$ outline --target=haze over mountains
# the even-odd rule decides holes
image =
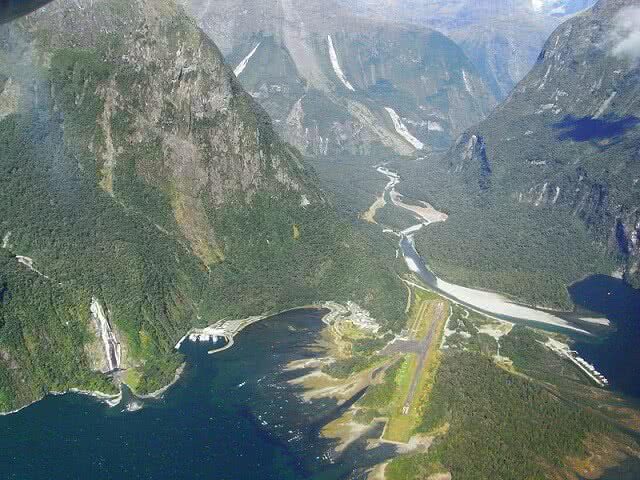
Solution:
[[[640,288],[640,0],[601,0],[589,10],[589,0],[356,0],[54,0],[30,15],[0,26],[0,414],[14,412],[50,394],[80,390],[122,406],[112,411],[92,401],[88,410],[74,397],[52,399],[1,421],[0,478],[49,477],[52,460],[66,476],[87,468],[84,477],[169,478],[299,478],[411,480],[435,479],[619,478],[604,471],[639,466],[637,387],[640,294],[613,274]],[[609,318],[586,318],[573,303]],[[241,349],[232,337],[251,324]],[[184,373],[182,384],[156,401]],[[112,446],[110,462],[104,462],[104,444]]]
[[[93,303],[101,304],[123,349],[119,368],[128,368],[128,384],[141,393],[155,390],[172,379],[181,359],[174,351],[175,342],[194,324],[210,324],[223,317],[239,318],[335,298],[356,300],[393,324],[402,310],[402,298],[384,300],[387,292],[403,290],[384,257],[392,260],[392,252],[374,253],[368,237],[357,233],[335,214],[299,153],[277,136],[265,111],[243,90],[214,44],[173,0],[56,1],[18,21],[0,27],[0,176],[2,260],[0,295],[0,410],[15,409],[51,391],[63,391],[73,387],[111,392],[108,379],[93,371],[104,370],[105,357],[89,307]]]
[[[488,86],[488,79],[474,67],[457,45],[446,37],[430,29],[352,15],[352,7],[332,1],[320,3],[289,0],[260,1],[256,0],[206,2],[193,0],[189,6],[202,27],[220,46],[230,64],[236,65],[239,81],[270,113],[278,129],[287,139],[307,154],[326,155],[338,152],[369,153],[373,145],[382,145],[404,155],[420,150],[443,149],[463,130],[483,118],[495,104],[495,98]]]
[[[594,4],[594,0],[496,0],[488,1],[466,0],[441,0],[431,1],[409,0],[392,1],[376,0],[357,0],[343,3],[351,5],[363,16],[378,18],[392,18],[412,24],[427,26],[439,30],[457,42],[479,71],[489,78],[489,85],[493,94],[500,100],[504,99],[513,87],[532,67],[544,42],[555,27],[572,15]]]
[[[583,220],[595,238],[626,260],[626,278],[640,285],[640,246],[637,241],[640,231],[640,71],[638,63],[640,43],[635,40],[640,28],[640,4],[618,0],[608,0],[599,3],[594,9],[571,20],[555,31],[545,45],[540,61],[518,86],[511,96],[485,122],[462,137],[449,158],[454,169],[467,176],[474,168],[481,187],[499,191],[512,201],[529,203],[533,208],[567,209]]]
[[[482,232],[469,249],[476,252],[482,242],[491,250],[492,238],[497,232],[507,245],[490,263],[496,264],[499,257],[516,259],[512,278],[524,271],[544,273],[547,283],[555,271],[573,271],[574,280],[594,269],[609,273],[617,263],[630,282],[638,285],[640,181],[639,145],[640,141],[640,70],[638,62],[638,1],[604,0],[560,26],[547,41],[537,63],[506,100],[484,121],[461,136],[445,159],[446,172],[437,180],[445,184],[449,181],[464,194],[456,200],[451,194],[439,194],[440,204],[459,209],[463,198],[474,203],[462,210],[481,209],[474,216],[485,219],[476,231]],[[452,251],[448,262],[468,266],[468,262]],[[457,228],[455,220],[439,227],[444,230]],[[608,265],[596,265],[596,258],[609,258]],[[487,229],[489,223],[502,226],[491,234]],[[592,256],[577,260],[585,251],[592,251]],[[470,219],[465,227],[472,228],[477,224]],[[571,258],[573,265],[567,265],[565,258]],[[532,243],[539,232],[546,232]]]

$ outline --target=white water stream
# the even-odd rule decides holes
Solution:
[[[98,299],[93,297],[90,309],[93,318],[96,323],[104,348],[109,371],[113,371],[119,369],[121,365],[121,346],[117,338],[113,332],[111,326],[103,308]]]

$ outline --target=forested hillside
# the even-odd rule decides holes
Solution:
[[[638,144],[640,138],[639,67],[637,53],[626,42],[633,34],[633,20],[640,10],[638,3],[619,0],[603,0],[590,10],[576,16],[557,29],[548,40],[535,67],[504,102],[486,120],[459,137],[445,159],[418,169],[420,173],[412,176],[414,196],[420,192],[450,214],[448,223],[425,230],[424,245],[429,244],[434,268],[460,282],[465,274],[476,285],[489,288],[493,277],[497,277],[496,285],[508,292],[530,301],[567,306],[567,295],[562,286],[593,272],[612,273],[615,269],[633,284],[638,284],[640,179]],[[527,294],[508,284],[510,279],[501,277],[521,278],[537,294]],[[451,238],[457,238],[465,234],[467,249],[454,253],[449,246]],[[471,265],[471,272],[463,273]]]
[[[181,360],[172,347],[191,326],[210,324],[219,319],[266,313],[323,300],[353,300],[369,310],[385,325],[398,329],[404,306],[403,289],[391,267],[394,258],[363,233],[336,215],[298,152],[277,137],[265,112],[241,89],[216,47],[173,1],[60,1],[54,2],[31,15],[0,28],[0,226],[4,259],[0,268],[2,291],[0,338],[0,410],[14,409],[52,390],[65,390],[73,386],[106,390],[105,377],[91,373],[96,333],[88,311],[93,296],[103,303],[123,347],[123,367],[139,374],[138,391],[151,392],[171,380]],[[30,257],[35,272],[14,260],[16,255]]]

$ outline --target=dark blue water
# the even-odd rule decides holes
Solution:
[[[314,343],[322,326],[320,311],[301,310],[277,316],[253,325],[237,337],[233,348],[212,356],[206,354],[207,348],[186,342],[184,349],[188,363],[183,378],[159,401],[146,401],[143,410],[126,412],[126,404],[110,408],[88,397],[73,395],[46,398],[16,414],[0,418],[0,479],[230,479],[328,479],[357,478],[366,466],[375,464],[390,455],[389,447],[365,450],[364,439],[338,457],[331,442],[319,437],[319,429],[345,409],[329,401],[310,404],[302,402],[296,394],[299,390],[286,382],[302,372],[284,372],[283,367],[290,361],[314,356]]]
[[[571,297],[577,306],[606,317],[611,321],[613,328],[600,334],[599,338],[590,340],[585,338],[577,339],[576,348],[584,358],[591,362],[609,379],[611,388],[633,397],[640,399],[640,290],[634,289],[618,279],[603,275],[595,275],[573,285],[570,289]]]
[[[0,24],[12,21],[37,9],[51,1],[52,0],[0,0]]]

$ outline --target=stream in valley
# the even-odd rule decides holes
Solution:
[[[399,246],[409,268],[430,288],[455,302],[486,315],[503,320],[565,334],[575,340],[573,346],[586,361],[593,364],[610,381],[610,387],[640,401],[640,325],[640,290],[634,289],[621,280],[605,275],[594,275],[570,286],[569,293],[576,307],[574,312],[561,313],[543,310],[513,303],[501,295],[460,286],[445,281],[437,277],[428,267],[427,260],[416,251],[412,237],[422,228],[428,228],[429,221],[416,217],[421,223],[395,234],[400,236]],[[401,208],[391,195],[401,180],[397,174],[385,168],[376,169],[389,179],[383,195],[390,195],[394,206]],[[596,323],[582,320],[586,318],[596,319]],[[601,325],[606,319],[611,326]]]

